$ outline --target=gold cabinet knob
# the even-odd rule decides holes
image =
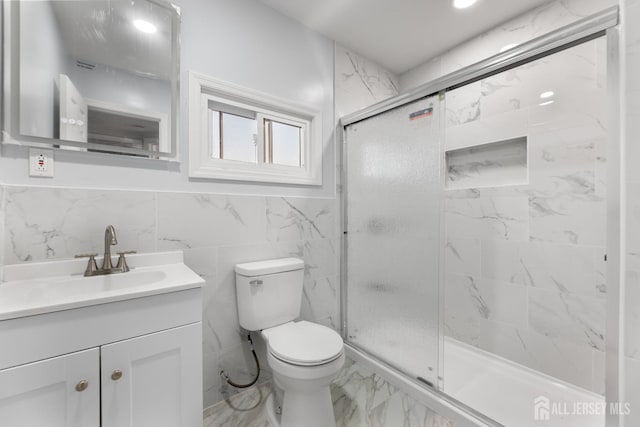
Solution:
[[[111,379],[115,381],[119,380],[122,376],[123,375],[122,371],[118,370],[114,370],[111,375]]]
[[[76,391],[81,392],[87,389],[89,384],[87,380],[82,380],[77,383],[76,388],[75,386]]]

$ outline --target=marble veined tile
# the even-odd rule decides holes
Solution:
[[[529,113],[525,110],[516,110],[490,116],[481,120],[471,120],[446,128],[445,150],[449,150],[462,148],[525,136],[529,133]]]
[[[5,264],[60,258],[69,258],[81,253],[102,253],[104,249],[104,230],[107,225],[112,224],[116,229],[118,244],[115,249],[146,252],[155,250],[155,229],[154,192],[139,192],[69,189],[38,187],[6,187],[5,238]]]
[[[592,375],[593,359],[592,361],[593,349],[589,346],[576,344],[561,338],[549,337],[527,328],[507,323],[485,320],[480,323],[480,334],[478,346],[482,349],[512,361],[587,389],[595,391]]]
[[[480,103],[482,91],[482,85],[481,81],[476,81],[455,90],[448,92],[446,96],[446,119],[445,123],[447,127],[453,127],[480,119]]]
[[[361,56],[341,46],[336,44],[335,53],[336,116],[341,117],[398,94],[398,78],[391,72]]]
[[[605,300],[570,294],[534,289],[529,289],[529,324],[532,329],[549,337],[562,338],[578,344],[583,344],[604,352],[605,312]]]
[[[337,427],[455,427],[454,423],[413,399],[375,373],[348,359],[331,386],[331,392]],[[204,410],[204,427],[273,427],[268,424],[265,411],[266,398],[272,393],[272,384],[266,384],[249,389]]]
[[[323,239],[337,237],[337,219],[335,199],[288,198],[268,197],[266,201],[267,237],[269,241],[281,241],[300,240]]]
[[[528,180],[527,161],[527,141],[525,136],[504,141],[498,141],[486,144],[446,152],[446,189],[487,187],[505,185],[526,184]]]
[[[572,109],[577,109],[587,113],[600,111],[598,102],[590,103],[581,102],[585,91],[603,89],[598,87],[598,65],[605,61],[604,52],[597,49],[595,41],[573,47],[561,52],[492,76],[454,90],[447,93],[447,126],[454,126],[474,121],[485,120],[493,116],[505,114],[516,110],[532,108],[538,110],[541,102],[539,95],[547,91],[555,91],[553,110],[557,110],[558,105],[567,112]],[[599,98],[604,99],[605,93],[601,91]],[[571,75],[572,79],[567,79],[566,75]]]
[[[207,247],[203,248],[187,249],[183,250],[184,260],[185,264],[202,278],[205,282],[203,289],[203,304],[205,307],[212,302],[215,297],[215,292],[217,289],[217,263],[218,247]]]
[[[387,401],[391,396],[399,392],[397,388],[386,381],[379,376],[364,370],[349,358],[333,384],[332,391],[332,396],[337,423],[339,427],[346,426],[364,426],[371,425],[370,414],[373,409]]]
[[[219,195],[215,194],[180,193],[158,193],[158,248],[164,250],[181,249],[214,246],[244,244],[266,241],[265,197]]]
[[[606,144],[606,131],[597,123],[590,123],[582,126],[567,126],[563,128],[534,133],[529,137],[530,147],[530,165],[533,175],[532,185],[536,185],[535,176],[552,176],[565,173],[591,171],[595,169],[597,155],[601,154],[598,149],[599,146]]]
[[[574,189],[562,194],[550,195],[544,191],[534,191],[529,200],[530,216],[530,241],[561,243],[580,245],[606,246],[606,201],[604,197],[598,196],[593,193],[578,193],[580,188],[594,187],[593,174],[576,174],[557,177],[551,177],[548,181],[548,185],[558,187],[570,187]]]
[[[372,412],[372,421],[371,426],[379,427],[398,426],[423,427],[454,427],[454,423],[446,418],[439,415],[406,394],[400,393],[395,393],[389,400],[378,406]]]
[[[467,274],[473,276],[479,276],[481,271],[481,243],[480,239],[461,238],[448,237],[445,247],[444,253],[445,261],[445,272],[450,273]]]
[[[264,409],[265,402],[272,392],[272,388],[271,384],[264,384],[264,385],[253,387],[242,393],[237,394],[206,409],[203,414],[204,420],[204,427],[272,427],[268,421]]]
[[[445,201],[445,223],[448,236],[458,238],[503,239],[508,240],[525,241],[529,240],[528,207],[528,199],[524,196],[516,197],[500,197],[465,199],[449,199]]]
[[[527,323],[527,291],[525,286],[462,275],[448,274],[445,277],[445,315],[448,320],[454,317],[471,322],[478,322],[482,319],[500,321],[525,327]]]
[[[603,170],[607,166],[602,154],[606,149],[604,131],[599,124],[593,123],[586,126],[575,126],[545,132],[531,136],[531,185],[528,191],[531,221],[531,240],[564,243],[601,246],[605,245],[606,229],[606,195],[604,191]]]
[[[328,277],[313,279],[305,279],[301,316],[304,320],[317,321],[328,318],[339,320],[340,316],[340,285],[339,276]]]
[[[328,277],[337,275],[340,271],[339,247],[340,243],[338,238],[329,239],[307,240],[303,242],[303,258],[305,262],[305,278],[311,279]]]
[[[597,281],[594,262],[596,248],[570,245],[559,245],[540,243],[521,243],[493,240],[495,241],[483,241],[482,252],[482,271],[483,277],[503,281],[527,285],[534,288],[581,294],[588,296],[595,296]]]

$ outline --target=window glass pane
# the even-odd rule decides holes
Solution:
[[[217,111],[209,110],[209,132],[211,143],[211,157],[220,159],[220,113]]]
[[[271,163],[274,164],[301,167],[301,128],[292,125],[271,121]]]
[[[226,159],[253,163],[257,163],[257,147],[256,143],[257,133],[257,123],[255,119],[247,118],[231,114],[222,113],[222,138],[223,140],[221,158]]]

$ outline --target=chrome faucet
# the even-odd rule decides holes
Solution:
[[[117,239],[115,230],[112,225],[108,225],[105,230],[104,243],[104,257],[102,269],[106,271],[113,269],[111,257],[111,246],[117,244]]]
[[[103,275],[110,274],[127,272],[130,270],[125,259],[125,255],[128,254],[135,253],[135,251],[118,252],[119,257],[117,265],[114,267],[112,263],[111,254],[111,246],[118,244],[115,229],[112,225],[108,225],[105,230],[104,241],[104,258],[102,268],[98,269],[97,267],[95,258],[98,254],[88,254],[76,255],[76,258],[88,257],[89,261],[86,269],[84,275],[87,276]]]

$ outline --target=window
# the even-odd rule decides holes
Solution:
[[[190,154],[190,177],[315,185],[321,185],[322,150],[320,113],[274,97],[213,79],[194,73],[190,73],[190,110],[189,114]]]

